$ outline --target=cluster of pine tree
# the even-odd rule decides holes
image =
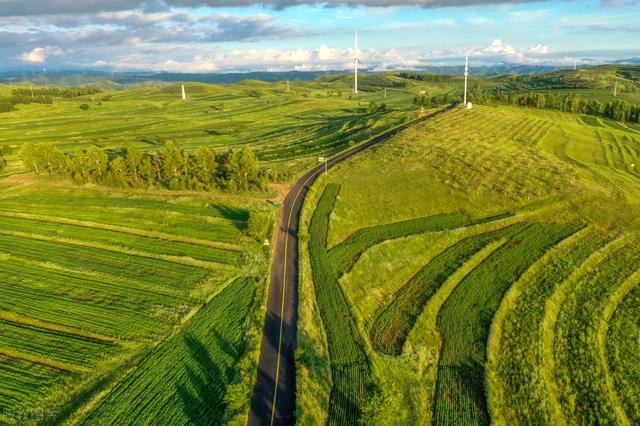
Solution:
[[[268,171],[260,168],[254,153],[248,149],[218,153],[207,147],[200,147],[195,154],[186,153],[177,142],[168,142],[156,153],[143,153],[129,143],[119,150],[104,150],[94,146],[87,148],[77,148],[73,153],[64,153],[49,143],[27,143],[23,145],[21,152],[23,162],[26,167],[37,174],[46,173],[53,175],[67,176],[78,184],[91,183],[117,187],[149,188],[160,187],[175,190],[195,190],[204,191],[218,188],[231,191],[263,189],[269,181]]]
[[[566,94],[531,92],[522,94],[512,93],[504,93],[498,89],[491,90],[471,90],[469,98],[472,102],[486,105],[497,104],[509,105],[576,113],[600,115],[622,122],[628,121],[633,122],[640,122],[640,106],[630,104],[626,101],[618,100],[604,104],[597,100],[586,100],[575,94]]]

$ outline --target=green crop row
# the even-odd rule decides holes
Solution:
[[[207,275],[207,271],[195,267],[144,257],[127,255],[95,248],[87,249],[82,247],[46,241],[42,241],[3,235],[0,234],[0,253],[8,253],[14,256],[35,261],[40,261],[53,263],[69,269],[85,271],[95,271],[116,277],[123,277],[150,285],[157,286],[159,290],[163,288],[179,289],[186,293]]]
[[[364,252],[373,246],[388,240],[429,232],[439,231],[461,227],[467,222],[467,218],[462,214],[442,214],[444,215],[431,216],[362,229],[357,231],[341,243],[329,250],[328,255],[328,260],[339,276],[350,270]]]
[[[443,340],[439,364],[434,415],[435,425],[452,424],[489,424],[484,385],[484,367],[486,347],[491,321],[505,293],[527,268],[545,253],[551,247],[577,230],[579,225],[551,224],[537,224],[533,223],[510,237],[505,244],[490,255],[485,261],[462,280],[454,290],[442,307],[438,315],[438,328]]]
[[[625,297],[616,310],[610,323],[607,338],[607,355],[611,374],[613,378],[617,394],[629,419],[632,424],[640,424],[640,322],[638,316],[640,305],[640,287],[636,287]]]
[[[169,325],[177,319],[171,313],[176,306],[186,307],[190,299],[134,287],[123,283],[111,282],[65,271],[56,270],[0,259],[0,282],[4,283],[0,290],[0,310],[10,311],[54,323],[117,337],[137,337],[160,334],[167,331]]]
[[[48,330],[27,325],[0,320],[0,351],[8,349],[56,361],[88,367],[95,365],[97,361],[109,356],[113,356],[119,349],[117,345],[80,336],[75,336],[52,330]]]
[[[329,216],[332,210],[339,191],[339,186],[332,184],[326,187],[311,218],[309,252],[316,298],[327,337],[333,383],[329,405],[329,425],[357,424],[365,398],[366,383],[371,380],[371,372],[364,345],[347,301],[338,283],[334,269],[329,265],[326,246]]]
[[[640,264],[640,248],[635,240],[610,253],[596,268],[590,270],[578,279],[564,301],[556,324],[554,348],[558,397],[566,418],[571,425],[586,424],[616,424],[624,421],[625,414],[619,411],[618,395],[608,384],[607,354],[603,353],[605,344],[600,323],[607,325],[607,319],[604,315],[608,308],[611,297],[630,275],[637,271]],[[617,346],[621,342],[609,342]]]
[[[245,351],[245,324],[255,293],[255,284],[253,280],[240,278],[231,283],[199,312],[175,337],[165,343],[150,355],[95,407],[81,423],[89,425],[159,425],[222,424],[225,407],[224,399],[228,386],[234,378],[236,364]]]
[[[491,360],[488,373],[490,377],[490,390],[492,399],[495,404],[492,408],[492,416],[497,423],[510,425],[525,424],[552,424],[551,409],[540,365],[542,333],[541,325],[544,317],[546,304],[558,286],[562,283],[588,258],[610,240],[611,236],[594,231],[576,234],[576,238],[567,239],[565,244],[558,245],[537,268],[533,268],[515,285],[513,300],[509,300],[502,321],[498,345],[495,349],[495,359]]]
[[[188,215],[214,217],[240,221],[248,221],[249,214],[247,210],[225,205],[219,205],[201,206],[141,197],[116,197],[103,194],[97,195],[86,195],[81,193],[63,194],[43,192],[43,196],[36,192],[23,196],[19,195],[10,197],[3,201],[20,205],[31,205],[64,206],[70,210],[78,209],[78,211],[83,211],[87,208],[98,208],[131,210],[135,209],[152,214],[178,213]]]
[[[31,213],[40,214],[46,212],[46,215],[60,218],[94,222],[99,224],[116,225],[153,232],[161,232],[173,235],[200,238],[204,236],[207,240],[231,243],[237,242],[238,238],[246,227],[246,221],[238,220],[231,220],[219,217],[180,213],[172,210],[145,210],[141,208],[129,208],[94,206],[82,206],[36,203],[32,203],[26,198],[24,202],[3,202],[1,212],[10,217],[12,213]]]
[[[75,374],[62,372],[53,368],[30,362],[0,355],[0,423],[19,424],[29,424],[29,420],[38,419],[44,415],[44,421],[54,414],[47,407],[32,406],[32,402],[38,398],[47,396],[54,387],[62,385],[73,378]]]
[[[72,225],[71,225],[17,218],[0,217],[0,226],[3,232],[8,231],[75,239],[90,242],[94,242],[128,248],[150,253],[175,256],[184,256],[200,260],[232,264],[238,261],[240,253],[232,251],[172,241],[168,241],[118,232]]]
[[[399,355],[408,335],[427,302],[447,279],[452,274],[485,246],[498,239],[511,236],[523,229],[527,224],[517,224],[506,228],[470,237],[456,243],[437,256],[421,269],[405,284],[395,293],[390,303],[379,309],[375,316],[373,323],[369,331],[370,340],[374,349],[380,352],[392,355]]]

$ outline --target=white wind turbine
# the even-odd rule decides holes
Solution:
[[[465,60],[464,81],[464,95],[463,106],[467,108],[467,97],[468,77],[469,73],[468,68],[468,58],[469,54],[468,51],[465,55]]]
[[[181,88],[182,92],[182,100],[186,100],[186,96],[185,87],[183,83]]]
[[[354,61],[353,59],[354,65],[354,94],[358,94],[358,64],[362,64],[359,57],[358,42],[358,33],[356,30],[355,35],[355,42]]]

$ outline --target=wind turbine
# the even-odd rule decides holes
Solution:
[[[362,64],[359,57],[358,44],[358,33],[356,30],[355,35],[355,42],[354,61],[353,59],[354,65],[354,94],[358,94],[358,64]]]
[[[183,83],[181,86],[182,95],[182,99],[183,101],[187,99],[186,96],[185,87]]]
[[[574,72],[577,68],[577,58],[574,58]]]
[[[468,77],[469,73],[468,68],[468,51],[465,55],[465,61],[464,82],[464,95],[463,106],[467,108],[467,97]]]

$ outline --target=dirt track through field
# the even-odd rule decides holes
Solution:
[[[248,422],[249,426],[260,425],[295,425],[295,351],[297,322],[298,294],[298,235],[300,214],[307,194],[310,188],[320,175],[325,172],[325,164],[320,164],[298,179],[291,187],[282,205],[278,224],[274,238],[274,254],[267,303],[266,317],[261,346],[257,380],[253,391]],[[372,146],[385,141],[406,129],[456,107],[458,103],[454,103],[445,108],[419,118],[382,134],[352,149],[328,159],[327,164],[329,168]]]

